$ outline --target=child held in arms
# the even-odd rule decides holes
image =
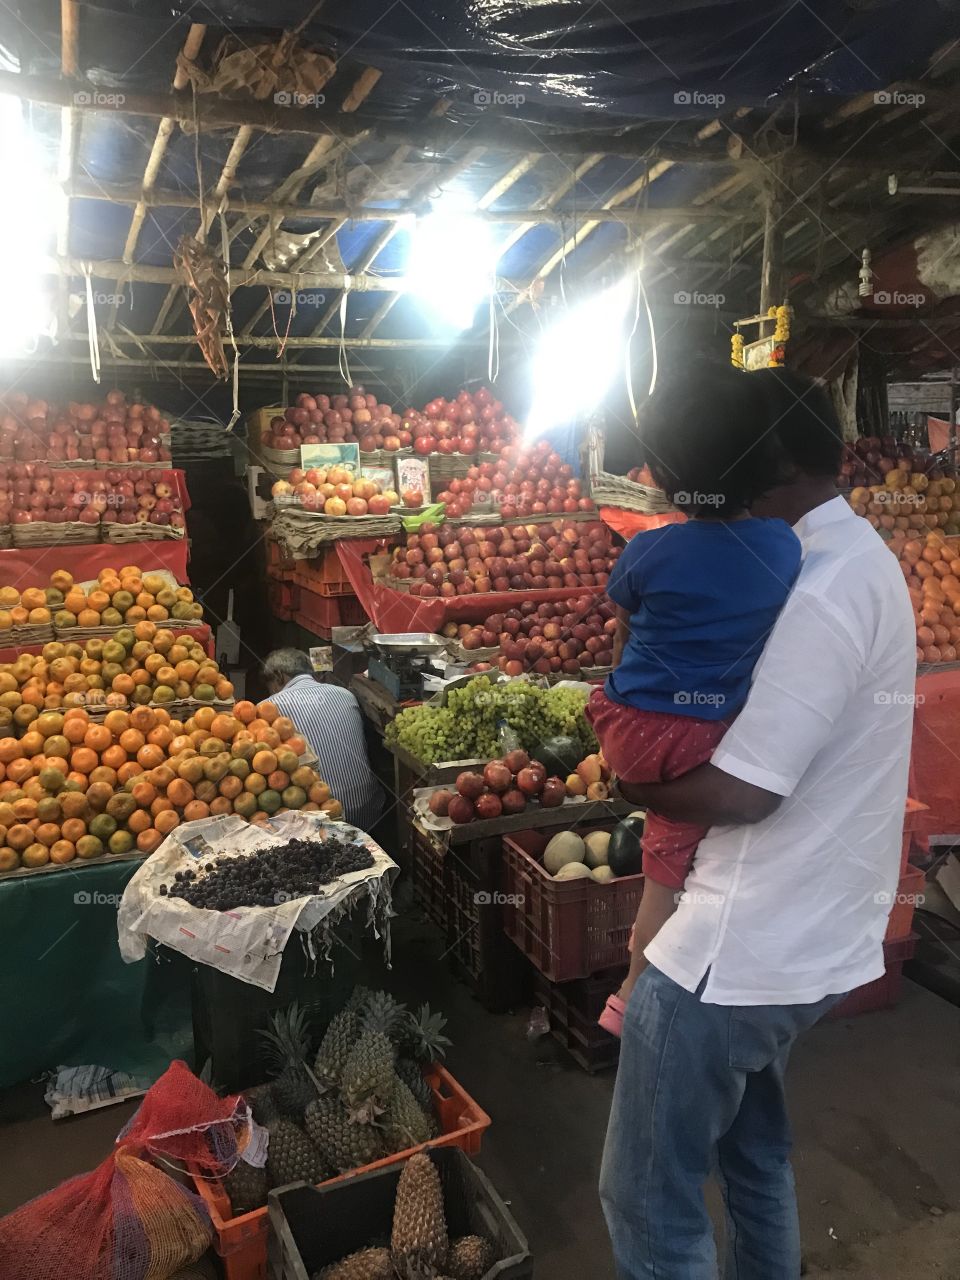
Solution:
[[[705,363],[659,389],[641,411],[640,438],[644,459],[655,480],[688,520],[635,535],[621,556],[606,587],[618,616],[613,671],[586,709],[610,768],[624,782],[669,781],[708,761],[747,696],[755,664],[798,573],[801,545],[786,522],[751,517],[750,504],[780,480],[780,456],[775,435],[763,432],[764,413],[742,416],[744,372]],[[668,821],[648,810],[642,843],[645,890],[630,943],[630,971],[620,990],[609,998],[599,1024],[619,1036],[629,996],[646,963],[642,952],[673,912],[705,828],[691,822]],[[762,379],[755,385],[758,398],[763,395]]]

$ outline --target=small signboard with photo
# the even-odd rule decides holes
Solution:
[[[328,470],[336,465],[348,469],[355,478],[360,475],[360,456],[358,443],[320,443],[300,446],[301,469],[322,468]]]
[[[421,494],[421,501],[404,504],[414,511],[431,504],[431,498],[429,464],[426,458],[418,457],[397,459],[398,489],[403,503],[405,494]]]

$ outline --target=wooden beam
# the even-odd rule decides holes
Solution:
[[[406,121],[344,116],[331,107],[305,109],[211,94],[197,96],[196,112],[200,127],[205,131],[248,125],[259,130],[319,136],[330,135],[347,142],[369,133],[381,140],[443,152],[467,145],[506,151],[577,155],[598,151],[634,158],[642,156],[698,165],[737,165],[756,169],[758,162],[752,155],[732,156],[725,145],[711,150],[693,143],[664,142],[662,121],[648,122],[645,128],[600,130],[560,131],[509,122],[499,118],[482,118],[463,126],[446,120]],[[0,70],[0,91],[47,107],[75,106],[80,112],[99,111],[115,115],[133,115],[159,119],[168,117],[194,125],[194,104],[190,93],[151,94],[125,90],[110,91],[86,81],[62,82],[53,77]]]
[[[764,223],[760,280],[759,315],[767,314],[770,308],[780,305],[783,300],[783,246],[784,242],[782,182],[778,171],[765,191],[764,208]],[[762,338],[773,332],[772,322],[761,322],[758,336]]]
[[[348,284],[353,291],[391,291],[406,288],[404,277],[352,276],[345,273],[305,270],[298,272],[284,272],[231,268],[231,279],[234,286],[268,285],[282,289],[343,288]],[[119,261],[97,260],[90,262],[68,256],[53,255],[47,258],[43,268],[51,274],[67,274],[73,276],[84,276],[84,265],[88,265],[93,276],[105,279],[167,284],[179,283],[179,279],[173,267],[148,266],[142,263],[128,264]]]
[[[56,215],[55,245],[58,253],[69,254],[70,227],[72,208],[67,189],[73,178],[80,120],[71,104],[61,107],[60,140],[57,172],[62,191]],[[79,6],[76,0],[61,0],[61,73],[66,80],[74,80],[79,74]],[[61,282],[57,300],[58,326],[64,329],[68,322],[68,299],[65,282]]]
[[[125,263],[133,263],[137,245],[158,174],[170,140],[177,125],[173,117],[164,117],[160,121],[145,168],[124,246],[122,258]],[[183,58],[190,61],[195,60],[200,51],[207,27],[202,24],[191,24],[182,49]],[[173,81],[174,90],[180,90],[186,87],[189,78],[182,66],[178,65]],[[119,303],[114,300],[108,317],[107,329],[112,330],[115,324]],[[69,250],[57,250],[65,253]]]
[[[666,223],[737,222],[762,220],[762,213],[757,205],[744,203],[736,206],[700,206],[695,204],[622,210],[585,206],[561,210],[545,203],[531,208],[502,210],[474,209],[473,216],[492,224],[514,225],[526,229],[534,225],[559,226],[573,218],[589,217],[599,222],[619,222],[631,227],[655,227]],[[261,215],[282,221],[291,220],[323,222],[342,218],[349,222],[404,222],[415,216],[409,209],[356,208],[340,203],[311,205],[288,202],[247,200],[231,191],[229,213],[253,220]],[[181,191],[155,190],[148,194],[136,187],[105,183],[92,184],[74,181],[66,189],[73,199],[136,205],[142,201],[146,208],[197,208],[197,197]],[[906,189],[900,186],[897,195],[906,193]],[[959,186],[952,193],[960,194]]]
[[[376,349],[414,350],[440,348],[466,347],[487,349],[487,339],[401,339],[349,338],[345,340],[348,346]],[[122,333],[111,334],[111,341],[118,345],[133,345],[139,347],[148,347],[160,345],[191,345],[196,343],[195,334],[157,334],[137,335]],[[339,337],[323,337],[306,336],[288,338],[284,345],[292,349],[330,348],[335,349],[341,346]],[[238,337],[238,346],[271,349],[276,348],[276,339],[271,335]],[[86,335],[73,332],[67,335],[68,339],[87,342]]]

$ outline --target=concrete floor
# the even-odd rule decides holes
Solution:
[[[791,1070],[791,1096],[797,1140],[796,1160],[807,1274],[861,1280],[960,1280],[960,1093],[960,1010],[910,983],[899,1009],[815,1028],[797,1048]],[[449,1015],[450,1068],[494,1120],[478,1161],[490,1176],[527,1234],[540,1280],[614,1280],[605,1230],[595,1190],[613,1076],[588,1077],[565,1059],[551,1039],[527,1042],[525,1013],[496,1017],[486,1014],[438,960],[442,947],[430,931],[397,929],[393,973],[371,972],[369,976],[408,1000],[426,1000]],[[126,1105],[55,1125],[44,1115],[37,1086],[6,1097],[0,1110],[0,1213],[101,1160],[133,1107]]]

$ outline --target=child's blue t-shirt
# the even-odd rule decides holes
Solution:
[[[612,601],[630,613],[630,633],[620,664],[606,680],[606,694],[624,705],[712,720],[730,717],[746,700],[756,662],[797,575],[801,558],[800,542],[785,521],[751,517],[736,521],[692,520],[635,535],[619,559],[606,587]]]

